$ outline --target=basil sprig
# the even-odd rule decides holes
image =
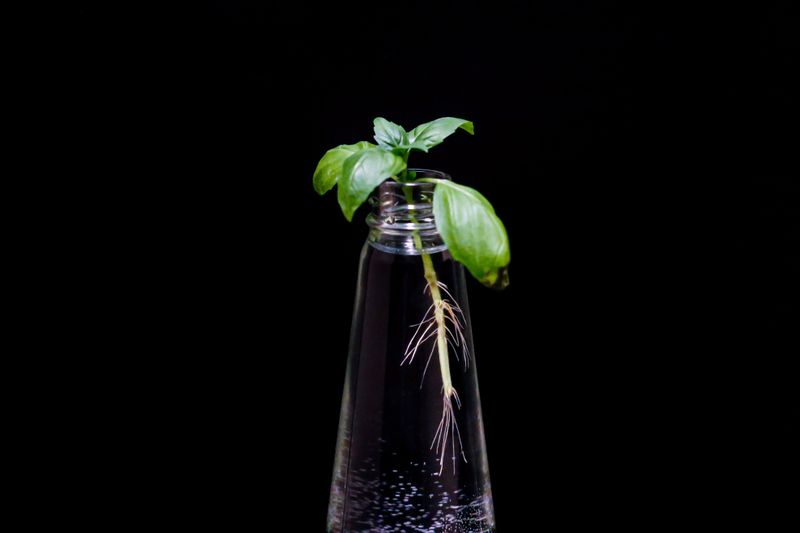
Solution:
[[[460,129],[474,135],[473,123],[463,119],[446,117],[422,124],[408,132],[401,126],[380,117],[374,120],[374,138],[377,145],[364,141],[349,145],[341,145],[328,151],[319,162],[313,177],[314,188],[321,195],[338,186],[337,195],[340,206],[346,218],[350,221],[358,207],[366,201],[369,195],[379,184],[388,179],[404,182],[418,181],[406,171],[411,150],[426,152]],[[507,269],[510,259],[509,240],[504,226],[487,199],[475,189],[446,180],[420,177],[419,181],[435,182],[433,209],[438,229],[453,258],[462,263],[476,279],[488,286],[503,288],[508,284]]]

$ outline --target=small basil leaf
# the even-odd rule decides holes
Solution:
[[[406,168],[406,164],[402,157],[382,148],[372,147],[360,151],[350,156],[344,163],[341,177],[338,183],[338,201],[345,216],[350,222],[355,211],[367,198],[373,189],[385,180],[397,174]]]
[[[507,269],[510,259],[510,250],[508,237],[505,228],[487,199],[474,189],[448,181],[440,180],[436,185],[433,204],[435,220],[439,231],[453,258],[465,265],[472,275],[485,285],[496,288],[503,288],[508,285]]]
[[[326,152],[319,162],[313,176],[313,184],[314,188],[318,194],[323,195],[335,186],[340,178],[344,161],[358,151],[375,146],[367,141],[362,141],[358,143],[350,145],[341,145]]]
[[[474,126],[472,122],[462,119],[450,117],[444,117],[418,126],[408,133],[408,138],[409,144],[421,144],[429,148],[433,147],[441,143],[447,137],[460,128],[474,135]]]
[[[406,133],[403,127],[396,124],[381,117],[374,118],[374,137],[378,145],[390,148],[394,148],[406,143]]]

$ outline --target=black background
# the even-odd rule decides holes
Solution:
[[[443,170],[486,194],[507,226],[512,244],[511,286],[501,294],[471,283],[469,290],[499,531],[558,530],[591,523],[638,530],[686,523],[699,512],[703,524],[773,519],[789,509],[791,497],[782,487],[797,473],[797,384],[789,365],[798,353],[796,312],[798,271],[797,88],[789,82],[796,65],[797,19],[788,2],[761,2],[746,8],[647,8],[573,1],[480,5],[474,2],[272,5],[218,0],[199,8],[173,62],[180,88],[164,106],[166,136],[175,140],[176,168],[164,189],[169,220],[158,229],[157,276],[165,288],[154,309],[174,351],[159,361],[171,400],[160,428],[181,494],[187,494],[187,514],[230,526],[254,520],[268,530],[323,532],[359,251],[366,234],[362,210],[347,224],[332,196],[319,198],[310,185],[316,162],[330,146],[370,139],[372,117],[384,116],[409,128],[442,115],[473,119],[477,135],[457,134],[427,155],[416,155],[412,165]]]

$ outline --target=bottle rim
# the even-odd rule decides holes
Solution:
[[[433,216],[432,194],[436,184],[431,182],[401,182],[393,179],[389,179],[380,184],[371,195],[370,200],[373,210],[367,217],[367,225],[384,233],[394,235],[408,234],[410,232],[417,232],[422,236],[434,235],[438,233]],[[423,178],[431,178],[452,181],[451,176],[444,172],[430,169],[418,168],[409,168],[408,171],[416,173],[416,179]],[[410,189],[413,200],[409,204],[406,195]],[[420,196],[427,192],[432,193],[427,198]]]

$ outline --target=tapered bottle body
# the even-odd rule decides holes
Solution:
[[[452,259],[436,230],[431,208],[433,184],[406,186],[387,181],[372,199],[374,209],[368,220],[371,230],[361,257],[328,517],[328,532],[495,532],[492,500],[464,271],[462,266]],[[428,171],[416,171],[437,177],[441,175]]]

